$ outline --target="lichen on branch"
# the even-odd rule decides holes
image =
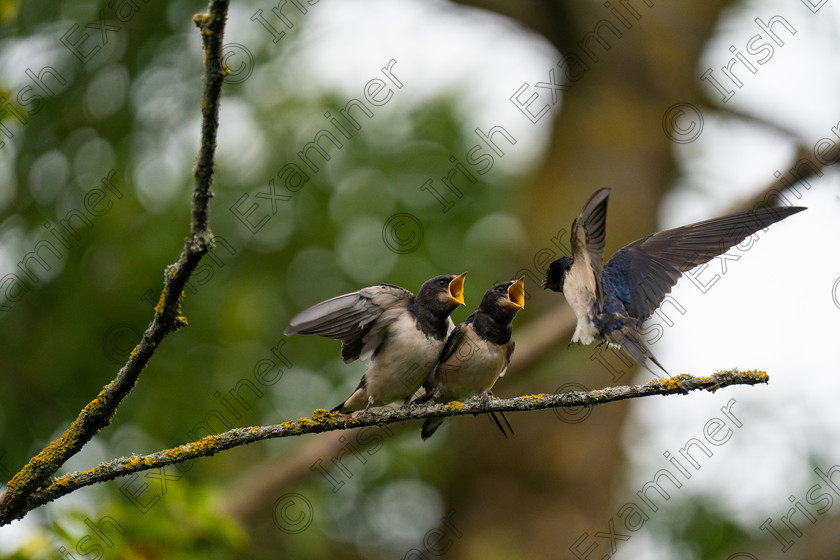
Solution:
[[[222,41],[229,0],[212,0],[208,14],[195,18],[201,32],[205,49],[204,96],[202,100],[202,133],[198,159],[194,171],[194,186],[192,196],[190,235],[186,239],[178,261],[166,268],[162,293],[151,323],[119,372],[81,412],[59,438],[53,441],[28,462],[9,482],[5,491],[0,498],[0,527],[22,517],[35,506],[30,506],[33,492],[47,485],[51,476],[102,429],[110,424],[117,408],[134,387],[140,374],[164,338],[186,324],[181,308],[185,286],[202,257],[213,248],[213,236],[209,229],[209,201],[212,196],[213,164],[215,150],[221,89],[226,72],[222,55]]]
[[[770,379],[764,371],[740,372],[734,369],[718,372],[708,377],[696,377],[685,374],[670,378],[657,379],[646,384],[611,387],[596,390],[551,394],[537,394],[505,399],[491,397],[486,404],[478,397],[466,401],[407,408],[384,408],[354,415],[329,412],[323,409],[315,410],[312,416],[275,425],[238,428],[175,447],[146,455],[118,459],[98,465],[92,469],[65,475],[27,497],[28,511],[83,487],[143,471],[214,455],[219,452],[263,440],[388,424],[438,417],[529,411],[562,407],[595,406],[622,400],[657,395],[687,394],[692,391],[700,390],[715,391],[726,386],[766,384]]]

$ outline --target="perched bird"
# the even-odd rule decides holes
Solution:
[[[425,282],[416,295],[396,285],[384,284],[364,288],[359,291],[334,297],[303,310],[292,319],[284,334],[314,334],[342,341],[342,353],[345,363],[350,363],[362,356],[372,355],[371,361],[357,388],[346,400],[334,408],[333,412],[350,412],[400,401],[406,405],[434,368],[448,335],[455,327],[449,315],[462,304],[465,273],[457,276],[445,275],[437,276]]]
[[[489,397],[489,392],[499,378],[504,375],[514,350],[514,342],[512,338],[512,322],[518,311],[524,308],[524,277],[518,280],[500,283],[487,290],[478,308],[463,322],[454,329],[448,338],[436,366],[424,385],[426,394],[413,401],[418,404],[429,402],[443,403],[467,399],[479,394],[485,402]],[[444,420],[440,418],[429,418],[424,423],[420,434],[424,440],[431,436]],[[497,418],[492,416],[498,427],[505,433]]]
[[[641,340],[639,326],[659,305],[683,273],[723,253],[757,231],[805,209],[801,207],[763,208],[716,218],[648,235],[620,249],[603,266],[603,254],[605,242],[605,221],[609,189],[601,189],[592,196],[572,225],[571,238],[572,257],[562,257],[549,265],[542,287],[564,294],[577,317],[577,325],[571,341],[589,344],[597,339],[622,347],[637,363],[652,371],[646,364],[647,358],[668,373]]]

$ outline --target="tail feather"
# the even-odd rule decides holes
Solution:
[[[424,441],[433,435],[433,434],[440,426],[443,422],[443,418],[430,418],[425,420],[421,430],[421,436]]]
[[[495,413],[490,413],[490,417],[506,439],[510,433],[510,435],[514,435],[515,433],[506,416],[501,411],[498,415]],[[425,420],[421,430],[421,436],[424,441],[433,435],[443,422],[443,418],[430,418]],[[498,417],[499,415],[504,422],[504,426]]]
[[[514,431],[506,416],[505,416],[503,412],[499,412],[498,415],[494,412],[491,412],[489,416],[501,432],[503,436],[507,439],[509,431],[510,435],[515,435]],[[500,416],[504,422],[507,428],[500,423],[498,416]]]
[[[614,330],[609,333],[609,337],[617,344],[629,354],[631,358],[655,375],[657,374],[646,364],[648,359],[661,369],[665,374],[670,376],[669,372],[664,368],[645,345],[635,328],[631,325],[625,325],[618,329]]]
[[[492,412],[488,415],[501,432],[506,439],[509,434],[514,436],[515,433],[510,423],[504,413],[500,412],[498,413]],[[444,418],[427,418],[424,423],[421,430],[421,436],[424,441],[433,435],[443,422]],[[434,392],[423,395],[411,403],[414,404],[422,404],[434,400],[437,396]],[[498,419],[500,415],[505,425]]]

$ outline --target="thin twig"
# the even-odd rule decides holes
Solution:
[[[184,287],[203,256],[213,248],[213,238],[208,226],[208,206],[212,193],[213,165],[221,88],[225,73],[222,57],[222,40],[229,0],[213,0],[208,15],[198,14],[194,20],[200,29],[206,51],[204,93],[202,104],[202,135],[199,156],[194,172],[195,179],[192,200],[191,235],[185,239],[184,248],[177,262],[167,267],[164,276],[164,287],[152,321],[126,363],[111,382],[87,405],[64,433],[35,456],[12,478],[0,499],[0,527],[22,517],[29,511],[32,493],[47,483],[58,468],[74,455],[103,428],[109,425],[118,407],[135,385],[140,374],[164,338],[187,323],[181,311]]]
[[[707,110],[765,127],[790,140],[796,150],[790,163],[780,167],[789,169],[776,179],[766,184],[751,197],[734,205],[728,213],[752,210],[761,207],[769,207],[775,205],[794,205],[802,196],[800,183],[805,183],[805,191],[811,188],[809,180],[815,177],[822,177],[824,168],[840,162],[840,150],[830,154],[821,153],[819,158],[814,149],[802,134],[777,122],[733,107],[724,107],[716,106]]]
[[[485,406],[479,397],[469,401],[410,408],[388,408],[354,416],[328,412],[323,409],[316,410],[311,418],[304,418],[275,425],[239,428],[151,454],[118,459],[98,465],[90,470],[68,474],[52,481],[50,485],[28,496],[25,505],[30,510],[81,488],[141,471],[162,468],[166,466],[216,454],[221,451],[263,440],[386,424],[436,417],[485,414],[496,412],[513,412],[565,407],[594,406],[627,399],[656,395],[686,394],[695,390],[715,391],[720,388],[733,385],[752,385],[766,383],[770,380],[765,372],[729,370],[718,372],[709,377],[696,377],[685,374],[672,378],[657,379],[644,385],[617,386],[591,391],[532,395],[506,399],[491,398]]]

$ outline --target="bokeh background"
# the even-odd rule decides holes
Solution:
[[[278,423],[336,405],[355,388],[366,364],[342,364],[337,341],[281,335],[292,315],[318,300],[383,281],[415,290],[433,274],[467,272],[465,318],[493,282],[527,275],[528,303],[514,324],[517,349],[508,375],[495,386],[501,396],[602,387],[650,379],[615,352],[568,345],[574,322],[561,296],[538,289],[544,265],[564,253],[571,221],[595,189],[611,186],[607,254],[646,233],[770,202],[810,207],[685,277],[646,327],[651,348],[670,371],[704,375],[732,367],[767,370],[771,384],[580,409],[510,415],[517,435],[505,441],[485,417],[453,419],[424,443],[415,424],[258,443],[181,467],[101,484],[48,504],[0,531],[0,555],[9,558],[616,558],[726,560],[837,557],[840,478],[837,327],[840,311],[838,143],[840,139],[840,7],[832,0],[771,1],[468,2],[294,0],[290,2],[234,2],[224,40],[232,75],[224,88],[211,225],[219,244],[194,276],[183,307],[190,325],[166,340],[109,426],[61,471],[81,470],[113,457],[153,452],[236,426]],[[165,266],[176,259],[188,230],[191,170],[198,147],[202,51],[191,17],[207,5],[192,0],[34,3],[1,0],[0,9],[0,472],[3,482],[63,430],[118,369],[150,320]],[[321,139],[329,160],[307,151],[318,166],[302,184],[281,173],[322,129],[333,133],[341,148]],[[340,111],[377,87],[369,118],[353,108],[361,129],[352,129]]]

